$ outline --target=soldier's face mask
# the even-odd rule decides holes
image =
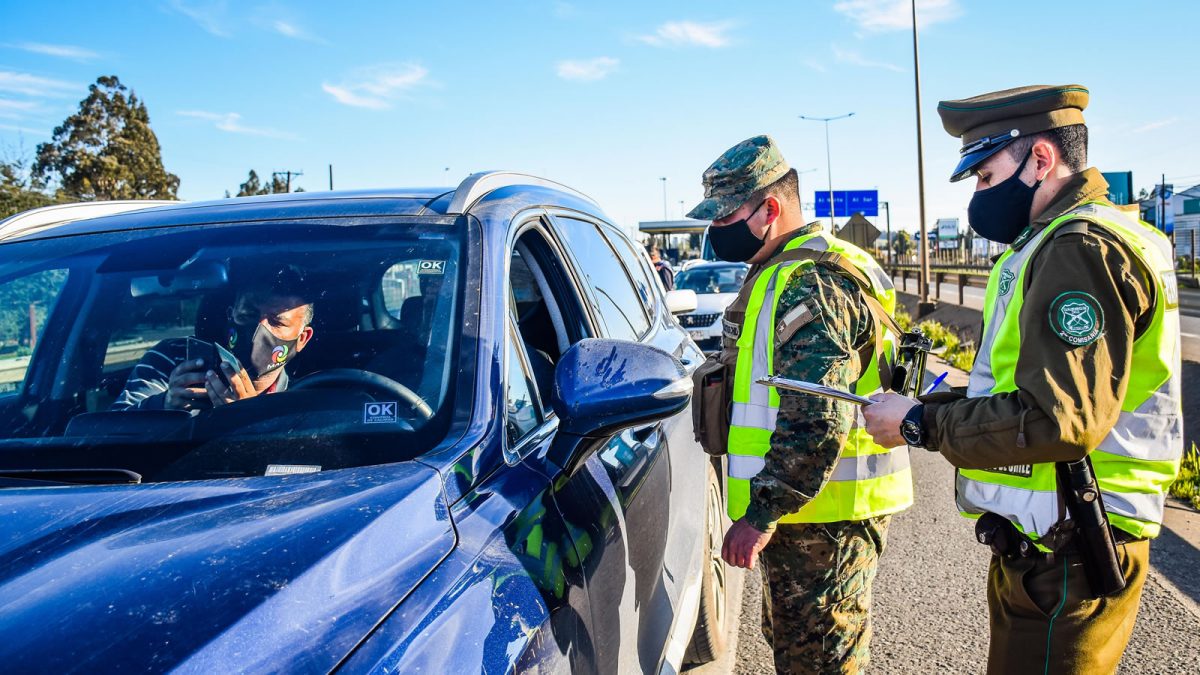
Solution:
[[[982,237],[1003,244],[1011,244],[1028,224],[1034,195],[1044,180],[1037,180],[1032,186],[1026,185],[1019,177],[1032,154],[1032,147],[1014,173],[1007,179],[991,187],[975,192],[968,206],[968,221],[971,228]]]
[[[723,260],[731,262],[746,262],[755,256],[764,245],[764,240],[756,236],[750,228],[748,222],[766,202],[763,201],[745,218],[723,226],[709,226],[709,241],[713,248],[714,253]]]

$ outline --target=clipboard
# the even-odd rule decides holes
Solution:
[[[789,379],[776,376],[769,376],[758,379],[757,383],[762,385],[840,400],[861,406],[869,405],[873,403],[870,399],[853,393],[815,383],[799,380]]]

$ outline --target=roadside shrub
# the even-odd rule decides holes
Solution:
[[[1194,442],[1190,449],[1185,452],[1181,464],[1180,471],[1176,479],[1169,488],[1169,494],[1189,502],[1193,507],[1200,511],[1200,452]]]

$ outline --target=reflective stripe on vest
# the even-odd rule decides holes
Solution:
[[[989,278],[984,303],[985,333],[969,380],[969,398],[1016,391],[1015,376],[1021,340],[1019,325],[1029,262],[1060,225],[1073,220],[1085,220],[1115,235],[1125,244],[1152,279],[1155,287],[1154,315],[1148,329],[1134,341],[1125,398],[1114,427],[1089,455],[1112,524],[1138,537],[1156,537],[1163,517],[1166,489],[1177,473],[1183,449],[1180,385],[1180,344],[1177,291],[1170,242],[1160,233],[1105,203],[1088,203],[1054,220],[1018,251],[1009,250],[996,263]],[[1037,541],[1066,517],[1057,492],[1057,476],[1052,462],[989,470],[958,470],[956,499],[963,515],[973,518],[989,511],[1004,516]]]
[[[749,481],[763,469],[779,410],[779,395],[774,389],[757,384],[757,380],[773,373],[774,341],[778,300],[791,277],[813,266],[812,260],[777,264],[760,275],[751,294],[738,343],[738,360],[735,368],[728,461],[729,475],[727,494],[729,516],[735,520],[742,517],[749,506]],[[862,427],[861,412],[856,409],[855,421],[829,480],[815,498],[796,513],[785,515],[779,522],[833,522],[868,518],[900,511],[912,504],[912,486],[907,447],[888,449],[874,443]],[[866,252],[823,232],[794,238],[782,250],[801,248],[838,253],[853,263],[872,283],[872,293],[889,313],[895,310],[895,291],[890,279]],[[859,381],[854,386],[856,392],[865,396],[880,389],[876,354],[864,367]],[[890,354],[895,338],[889,334],[884,347]]]

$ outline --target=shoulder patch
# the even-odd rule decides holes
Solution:
[[[1069,291],[1061,294],[1050,303],[1048,318],[1051,329],[1065,342],[1075,347],[1088,345],[1094,342],[1104,333],[1104,314],[1098,302],[1091,294],[1081,291]]]
[[[820,309],[814,312],[807,302],[801,302],[794,307],[778,320],[776,327],[776,344],[783,344],[790,340],[800,328],[809,323],[820,313]]]

